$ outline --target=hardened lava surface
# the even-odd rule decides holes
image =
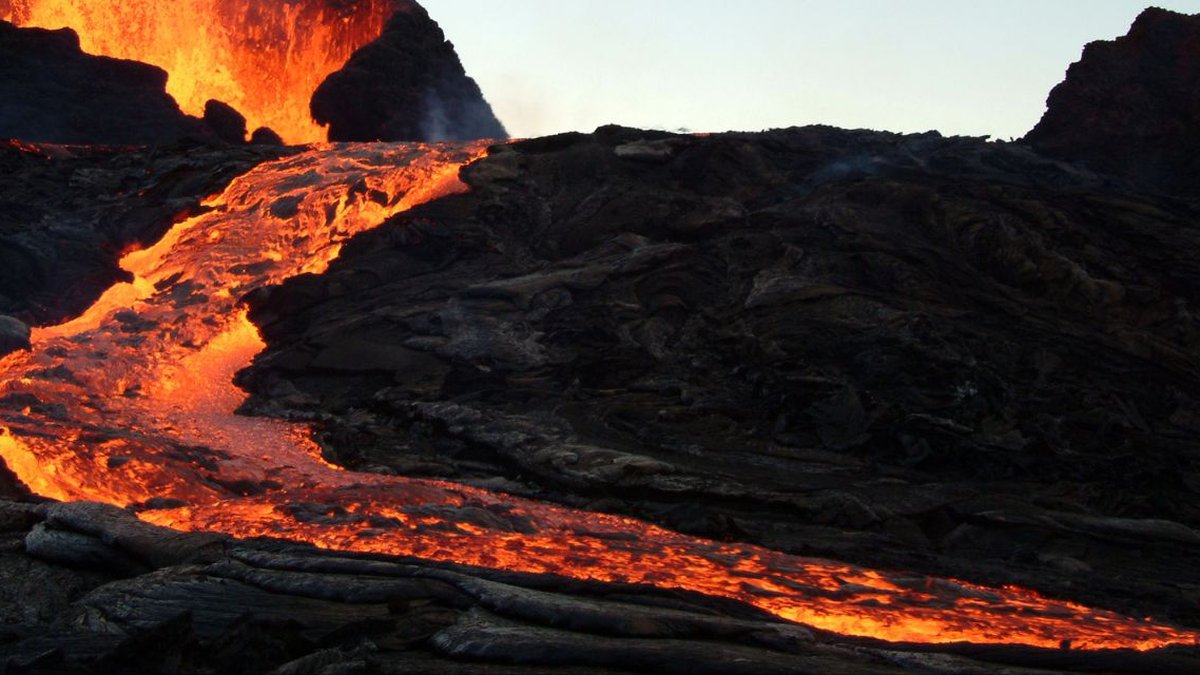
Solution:
[[[300,425],[232,415],[243,397],[231,380],[264,347],[238,300],[298,275],[315,280],[340,253],[343,241],[421,203],[463,191],[459,169],[484,151],[481,144],[450,146],[323,146],[257,167],[204,204],[209,211],[177,225],[152,247],[121,259],[132,280],[115,286],[77,319],[33,331],[33,351],[13,353],[4,360],[6,400],[26,404],[7,415],[0,450],[10,470],[36,494],[66,501],[97,501],[133,509],[148,523],[242,537],[268,536],[340,551],[375,553],[493,570],[684,591],[746,603],[779,617],[831,632],[896,642],[998,644],[1050,648],[1147,650],[1196,643],[1195,632],[1044,596],[1016,586],[988,587],[962,581],[883,571],[775,551],[750,544],[716,542],[674,532],[626,517],[576,510],[453,483],[348,472],[327,463]],[[610,150],[617,161],[662,163],[688,139],[625,143]],[[503,171],[522,151],[499,147],[501,161],[479,163],[476,172]],[[635,245],[626,262],[633,269],[656,258]],[[503,297],[515,281],[498,280],[498,290],[480,295]],[[504,431],[478,419],[476,434]],[[476,338],[476,354],[493,344]],[[401,246],[423,245],[400,236]]]

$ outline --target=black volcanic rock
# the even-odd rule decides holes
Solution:
[[[231,144],[240,144],[246,142],[247,127],[245,117],[231,106],[218,100],[208,100],[205,105],[203,120],[221,140]]]
[[[97,504],[35,504],[0,502],[0,662],[8,673],[130,673],[231,674],[427,673],[433,675],[598,675],[644,672],[684,675],[926,674],[1031,675],[1070,672],[1114,672],[1171,675],[1197,672],[1196,650],[1143,653],[938,645],[889,645],[852,641],[789,624],[720,600],[643,586],[609,585],[319,551],[310,547],[262,540],[240,541],[217,535],[175,532],[140,522],[128,511]]]
[[[1071,161],[1081,161],[1092,169],[1125,178],[1140,186],[1200,197],[1200,77],[1200,15],[1186,15],[1151,7],[1138,16],[1127,35],[1112,41],[1096,41],[1085,47],[1081,60],[1070,67],[1065,80],[1051,91],[1046,114],[1024,140],[1045,155]]]
[[[31,329],[28,325],[13,317],[0,314],[0,356],[19,350],[30,348]]]
[[[472,191],[415,209],[351,241],[326,275],[300,277],[250,298],[269,348],[239,380],[255,393],[249,410],[319,421],[330,458],[353,467],[446,477],[595,510],[625,512],[707,537],[750,541],[778,549],[1000,584],[1017,583],[1142,614],[1200,624],[1200,585],[1191,561],[1200,553],[1200,318],[1187,308],[1200,304],[1200,211],[1183,203],[1118,192],[1095,175],[1040,157],[1024,146],[926,134],[909,136],[816,127],[700,138],[614,128],[502,146],[463,173]]]
[[[68,29],[54,31],[20,28],[0,20],[0,137],[51,143],[130,144],[170,143],[185,138],[210,139],[213,133],[200,120],[183,114],[174,100],[165,91],[167,73],[159,68],[142,63],[84,54],[80,49],[78,36]]]
[[[284,141],[276,132],[269,128],[265,127],[258,127],[251,135],[249,143],[253,145],[283,145]]]
[[[467,76],[452,45],[426,11],[415,3],[407,3],[388,22],[381,37],[356,52],[342,69],[330,75],[314,93],[311,104],[312,115],[319,124],[329,124],[329,141],[432,141],[486,138],[502,139],[508,137],[474,80]]]
[[[117,265],[121,252],[156,241],[175,221],[197,213],[200,200],[221,189],[230,180],[265,159],[273,159],[287,151],[278,147],[200,145],[164,152],[155,148],[118,148],[38,145],[0,140],[0,246],[0,311],[34,324],[55,323],[84,310],[110,285],[127,277]]]

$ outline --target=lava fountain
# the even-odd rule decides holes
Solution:
[[[325,130],[312,120],[308,105],[313,92],[328,75],[340,68],[354,51],[378,37],[391,14],[408,6],[408,0],[174,0],[165,3],[154,0],[0,0],[0,18],[21,26],[55,29],[68,27],[77,31],[84,52],[151,63],[169,72],[167,89],[185,112],[200,117],[209,98],[224,101],[245,114],[250,128],[271,127],[289,144],[325,141]]]
[[[146,521],[182,529],[285,538],[332,549],[372,552],[521,572],[681,589],[749,603],[783,618],[835,632],[892,641],[1002,643],[1048,647],[1152,649],[1172,644],[1198,644],[1200,633],[1041,596],[1019,587],[989,588],[949,579],[893,573],[782,553],[750,545],[719,543],[679,534],[633,519],[574,510],[446,482],[347,472],[324,462],[303,425],[233,415],[243,396],[231,379],[263,346],[238,301],[245,293],[302,273],[323,271],[346,238],[416,204],[466,189],[457,177],[460,167],[483,153],[483,145],[374,145],[330,145],[258,166],[207,202],[208,212],[175,226],[157,245],[122,259],[135,280],[113,287],[88,312],[68,323],[35,331],[33,352],[14,353],[0,362],[0,455],[23,482],[42,495],[63,500],[95,500],[131,508]]]

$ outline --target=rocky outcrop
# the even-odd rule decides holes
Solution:
[[[1065,80],[1050,93],[1047,113],[1024,140],[1043,154],[1070,161],[1080,161],[1092,169],[1128,180],[1141,187],[1200,197],[1200,155],[1195,151],[1200,145],[1200,15],[1185,15],[1153,7],[1140,14],[1127,35],[1112,41],[1097,41],[1086,46],[1081,59],[1070,67]]]
[[[0,310],[34,324],[55,323],[82,311],[112,284],[127,277],[117,265],[121,252],[156,241],[174,222],[199,212],[201,200],[222,188],[230,180],[265,159],[279,157],[283,148],[201,145],[164,152],[155,149],[71,147],[0,141],[0,246]]]
[[[250,411],[317,421],[330,459],[360,469],[444,477],[595,510],[631,514],[709,538],[751,541],[776,549],[994,583],[1017,583],[1135,613],[1200,623],[1200,585],[1188,559],[1200,551],[1200,447],[1192,430],[1200,416],[1200,321],[1189,308],[1200,302],[1197,209],[1116,190],[1095,175],[1040,157],[1022,146],[930,134],[910,136],[815,127],[699,138],[615,128],[501,146],[463,174],[472,191],[418,208],[350,242],[325,276],[297,278],[248,299],[270,348],[240,380],[254,393]]]
[[[80,49],[78,36],[70,29],[50,30],[17,28],[0,20],[0,137],[52,143],[125,144],[171,143],[184,138],[213,139],[212,132],[199,120],[183,114],[174,100],[165,91],[166,71],[146,64],[84,54]]]
[[[342,69],[329,76],[314,93],[311,105],[312,114],[317,123],[329,125],[329,141],[434,141],[485,138],[506,139],[506,132],[492,111],[474,80],[467,76],[452,45],[426,11],[415,3],[403,3],[399,10],[387,24],[381,37],[354,54]]]
[[[221,101],[208,101],[203,120],[182,113],[174,99],[166,91],[167,73],[160,68],[139,62],[83,54],[77,34],[70,29],[54,30],[18,27],[0,20],[0,137],[35,142],[61,144],[150,145],[192,142],[244,144],[246,140],[245,118],[236,110]],[[255,132],[259,143],[282,144],[270,129],[260,129]]]

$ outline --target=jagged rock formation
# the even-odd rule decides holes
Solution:
[[[433,141],[507,137],[505,130],[492,111],[474,80],[467,76],[452,45],[426,11],[415,3],[404,3],[386,26],[380,38],[356,52],[342,69],[329,76],[313,95],[311,107],[313,117],[319,124],[329,124],[329,141]]]
[[[283,145],[284,143],[281,137],[271,129],[266,127],[258,127],[251,135],[250,144],[255,145]]]
[[[1070,67],[1065,80],[1050,93],[1047,113],[1024,140],[1045,155],[1083,163],[1095,170],[1118,176],[1143,187],[1200,197],[1200,107],[1200,15],[1185,15],[1152,7],[1140,14],[1127,35],[1112,41],[1096,41],[1085,47],[1081,60]]]
[[[19,28],[0,20],[0,137],[52,143],[138,144],[169,143],[185,138],[207,139],[214,138],[207,126],[197,119],[183,114],[174,100],[165,91],[166,71],[146,64],[84,54],[80,49],[78,36],[68,29],[54,31]]]
[[[1077,172],[1019,146],[932,134],[912,136],[818,128],[695,138],[613,128],[504,146],[464,173],[472,191],[416,209],[352,241],[326,275],[296,279],[249,299],[270,348],[240,380],[255,393],[252,411],[318,420],[332,459],[355,468],[446,477],[597,510],[629,513],[706,537],[752,541],[777,549],[997,583],[1014,582],[1192,624],[1200,621],[1200,585],[1189,559],[1200,552],[1200,449],[1193,426],[1200,417],[1199,321],[1188,308],[1200,302],[1198,210],[1114,191],[1091,173]]]
[[[153,65],[82,53],[77,33],[69,29],[53,30],[17,27],[0,20],[0,137],[43,143],[68,144],[149,145],[194,142],[242,144],[246,142],[245,117],[221,101],[209,101],[203,120],[182,113],[174,99],[166,93],[167,72]],[[269,128],[255,131],[258,144],[283,144]]]
[[[281,155],[285,149],[201,145],[164,152],[152,149],[47,146],[0,141],[0,225],[0,310],[35,324],[56,323],[85,309],[111,284],[127,276],[117,265],[120,253],[135,245],[146,245],[158,239],[174,222],[197,212],[202,200],[257,163]]]

